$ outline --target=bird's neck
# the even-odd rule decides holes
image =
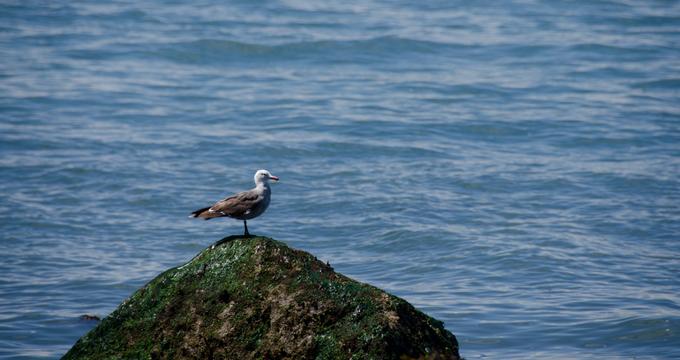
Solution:
[[[255,188],[259,190],[269,190],[269,184],[267,182],[261,181],[263,182],[255,182],[256,186]]]

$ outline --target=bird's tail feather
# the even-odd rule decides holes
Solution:
[[[189,217],[194,218],[200,217],[201,214],[209,210],[210,208],[211,207],[206,207],[201,209],[200,209],[193,212],[189,216]],[[208,219],[207,217],[206,220]]]

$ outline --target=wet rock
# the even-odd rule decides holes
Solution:
[[[396,359],[458,359],[458,345],[455,337],[441,323],[417,310],[404,300],[371,286],[345,277],[306,252],[292,249],[280,242],[264,237],[228,237],[206,249],[185,265],[167,270],[135,293],[75,344],[63,359],[102,359],[119,358],[152,359]]]
[[[80,320],[87,321],[100,321],[101,319],[101,318],[95,315],[85,314],[79,317]]]

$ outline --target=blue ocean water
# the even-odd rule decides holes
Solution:
[[[248,224],[252,233],[270,236],[312,253],[346,275],[388,290],[442,321],[457,336],[466,359],[680,358],[680,2],[674,1],[582,0],[564,1],[337,1],[321,3],[301,0],[259,1],[3,1],[0,9],[0,359],[58,358],[95,323],[79,319],[82,314],[107,315],[124,299],[163,270],[181,264],[219,238],[243,231],[239,221],[198,221],[187,218],[188,213],[233,192],[251,188],[254,170],[266,168],[279,177],[268,213]]]

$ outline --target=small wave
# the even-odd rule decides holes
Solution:
[[[610,65],[594,69],[580,70],[576,70],[569,73],[569,75],[579,77],[585,79],[601,79],[640,78],[644,76],[644,73],[642,71],[635,69],[630,69],[623,67],[619,67],[612,64]]]
[[[672,90],[680,90],[680,78],[674,78],[672,79],[664,79],[649,81],[640,82],[632,84],[631,87],[635,88],[644,89]]]
[[[155,56],[178,62],[208,62],[254,60],[300,60],[312,58],[346,60],[366,58],[380,59],[392,57],[401,57],[411,54],[432,54],[457,48],[466,48],[466,45],[456,45],[388,36],[359,40],[330,40],[298,42],[275,45],[254,44],[229,40],[207,39],[169,44],[153,52]]]
[[[583,44],[578,44],[567,47],[568,52],[589,54],[598,55],[625,56],[623,55],[635,55],[639,61],[641,56],[653,56],[659,53],[659,48],[646,46],[618,46],[606,44],[594,43],[581,43]]]
[[[279,61],[307,61],[328,63],[345,62],[393,62],[405,59],[410,62],[417,61],[422,57],[448,55],[480,58],[480,46],[445,43],[389,36],[368,39],[350,40],[327,40],[296,42],[281,44],[261,44],[222,39],[203,39],[171,43],[153,44],[144,43],[128,44],[124,43],[110,44],[106,48],[82,49],[74,49],[63,51],[66,55],[76,59],[103,60],[122,58],[131,58],[147,60],[153,58],[184,64],[193,64],[214,65],[234,63],[250,63]],[[522,54],[540,52],[544,48],[521,47],[514,49]]]

